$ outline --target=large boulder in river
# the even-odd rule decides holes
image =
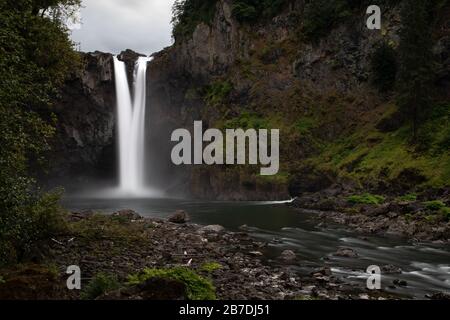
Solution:
[[[183,210],[177,210],[174,214],[169,217],[168,221],[174,223],[181,224],[186,223],[189,219],[189,217],[187,213]]]

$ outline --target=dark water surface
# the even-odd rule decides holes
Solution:
[[[297,267],[299,272],[310,272],[313,267],[328,265],[335,275],[346,281],[362,286],[366,283],[364,271],[371,265],[383,266],[392,265],[402,268],[403,274],[383,275],[382,280],[383,289],[392,293],[418,298],[424,298],[426,294],[438,292],[450,292],[450,250],[448,246],[428,244],[417,244],[413,245],[402,239],[376,236],[362,236],[338,226],[317,227],[317,222],[311,214],[303,213],[278,202],[207,202],[187,200],[163,199],[105,199],[83,198],[65,198],[64,205],[71,210],[92,210],[104,213],[111,213],[121,209],[132,209],[146,217],[166,218],[176,210],[181,209],[188,212],[192,222],[205,225],[218,224],[232,231],[245,230],[252,236],[270,243],[265,256],[269,259],[275,259],[283,250],[290,249],[297,253],[303,266]],[[332,255],[341,247],[352,248],[359,254],[359,258],[343,258]],[[407,287],[392,287],[394,280],[406,280]]]

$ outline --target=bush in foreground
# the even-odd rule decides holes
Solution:
[[[181,281],[186,285],[188,299],[193,300],[216,300],[215,288],[210,280],[199,275],[191,269],[183,267],[177,267],[173,268],[165,269],[148,268],[144,269],[142,273],[129,276],[129,285],[136,285],[144,282],[152,278],[164,278]]]

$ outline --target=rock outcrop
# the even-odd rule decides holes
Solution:
[[[95,52],[87,54],[82,54],[83,69],[76,73],[72,74],[62,91],[61,96],[55,103],[55,112],[57,120],[56,136],[52,146],[52,151],[50,155],[50,170],[44,179],[48,181],[50,186],[61,184],[69,188],[84,183],[94,177],[101,178],[113,179],[116,165],[115,147],[115,100],[113,56],[107,53]]]

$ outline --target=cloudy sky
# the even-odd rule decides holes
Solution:
[[[126,49],[130,49],[147,55],[160,50],[172,43],[171,34],[171,10],[174,0],[83,0],[83,7],[80,13],[82,24],[72,29],[72,38],[76,43],[80,43],[81,50],[87,52],[98,50],[103,52],[118,53]]]

